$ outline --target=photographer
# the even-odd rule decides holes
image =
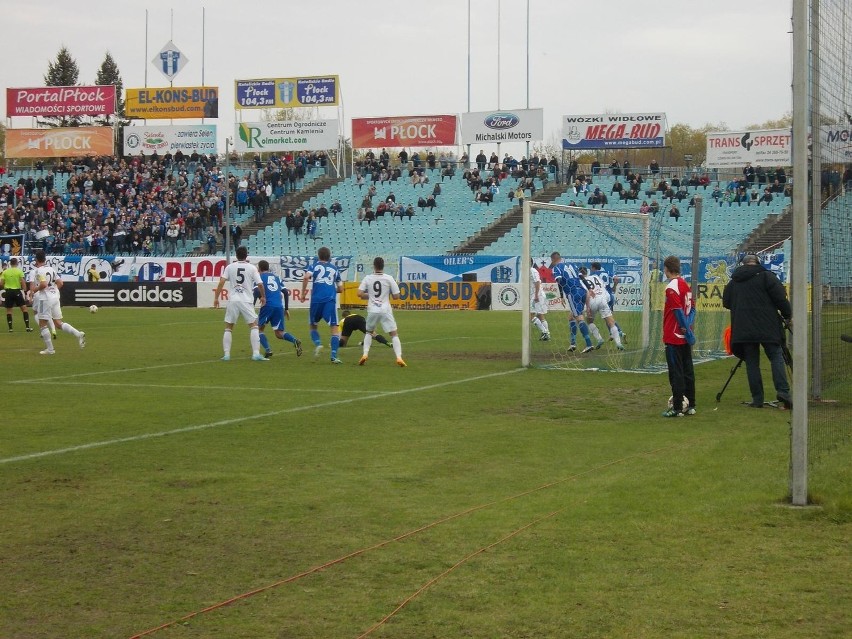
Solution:
[[[757,255],[749,254],[742,259],[740,264],[734,271],[730,282],[726,285],[723,295],[723,306],[731,311],[731,344],[734,354],[745,362],[752,400],[749,406],[762,409],[764,402],[764,393],[760,365],[760,347],[762,346],[771,364],[772,376],[777,398],[787,408],[793,408],[782,348],[785,342],[783,319],[789,323],[792,316],[792,309],[783,286],[774,273],[763,268]]]

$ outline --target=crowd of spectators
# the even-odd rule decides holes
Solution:
[[[30,246],[38,246],[52,254],[103,254],[174,255],[190,241],[205,243],[210,251],[215,250],[218,235],[224,235],[224,209],[227,196],[238,215],[244,215],[250,206],[257,221],[263,220],[270,201],[301,187],[307,170],[326,165],[327,159],[323,153],[274,156],[263,162],[258,155],[250,164],[236,167],[225,176],[221,161],[215,156],[178,153],[173,154],[125,157],[89,157],[75,164],[65,161],[47,167],[41,161],[26,175],[17,175],[14,168],[6,171],[0,190],[0,232],[11,234],[22,233]],[[237,246],[240,238],[238,234],[233,238]]]

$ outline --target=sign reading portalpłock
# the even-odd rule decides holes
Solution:
[[[97,85],[93,86],[72,86],[29,88],[6,88],[7,117],[30,116],[95,116],[110,115],[115,112],[116,88],[111,85]]]

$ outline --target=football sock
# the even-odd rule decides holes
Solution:
[[[311,329],[310,332],[310,337],[312,341],[315,346],[320,346],[321,342],[318,330],[316,329]]]
[[[591,340],[589,334],[589,330],[587,325],[585,321],[581,321],[577,324],[579,324],[579,330],[585,341],[587,346],[591,346]]]
[[[12,327],[12,318],[11,314],[10,314],[6,316],[8,327],[11,331]]]
[[[259,331],[257,326],[255,326],[250,328],[250,342],[252,350],[253,355],[258,355],[259,353],[260,346]]]
[[[371,334],[367,333],[363,341],[363,355],[368,355],[371,345],[373,338]]]
[[[620,337],[620,333],[617,325],[613,325],[610,329],[610,334],[614,342],[615,342],[616,346],[621,347],[622,345]]]
[[[537,329],[541,332],[545,332],[545,330],[540,319],[537,317],[532,318],[532,322]]]
[[[286,332],[282,335],[281,339],[282,339],[291,343],[295,343],[296,339],[293,335],[288,332]]]
[[[577,323],[574,319],[569,322],[570,330],[570,343],[574,345],[576,341],[577,329]]]
[[[594,323],[588,324],[588,328],[591,334],[597,342],[603,341],[599,330]]]
[[[336,360],[339,346],[339,342],[340,340],[339,335],[331,335],[331,358]]]
[[[80,331],[79,331],[68,323],[63,323],[62,328],[63,332],[71,334],[75,337],[80,337]]]
[[[224,355],[229,356],[230,354],[232,342],[232,333],[230,329],[225,329],[223,336],[223,349]]]
[[[271,350],[269,344],[268,339],[265,333],[260,332],[258,337],[260,346],[264,349],[265,352],[269,352]]]
[[[27,312],[23,312],[23,317],[27,328],[30,328],[30,320],[29,313]]]
[[[544,332],[549,334],[549,325],[547,321],[545,320],[541,320],[542,325],[544,328]]]
[[[388,340],[382,335],[376,335],[374,338],[377,342],[386,346],[390,345],[389,344]]]
[[[45,327],[41,329],[41,336],[44,342],[46,350],[50,351],[54,350],[54,349],[49,328]]]
[[[391,341],[393,348],[395,354],[397,359],[401,359],[402,355],[401,342],[399,336],[394,336]]]

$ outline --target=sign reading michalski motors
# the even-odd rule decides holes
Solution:
[[[462,114],[462,144],[469,144],[523,141],[521,142],[539,141],[543,139],[543,109],[532,109],[530,110],[505,110],[486,112],[472,112]]]
[[[61,304],[72,306],[87,306],[93,304],[99,306],[156,307],[197,307],[197,291],[195,283],[173,282],[109,282],[101,283],[79,282],[65,282],[61,289]]]

